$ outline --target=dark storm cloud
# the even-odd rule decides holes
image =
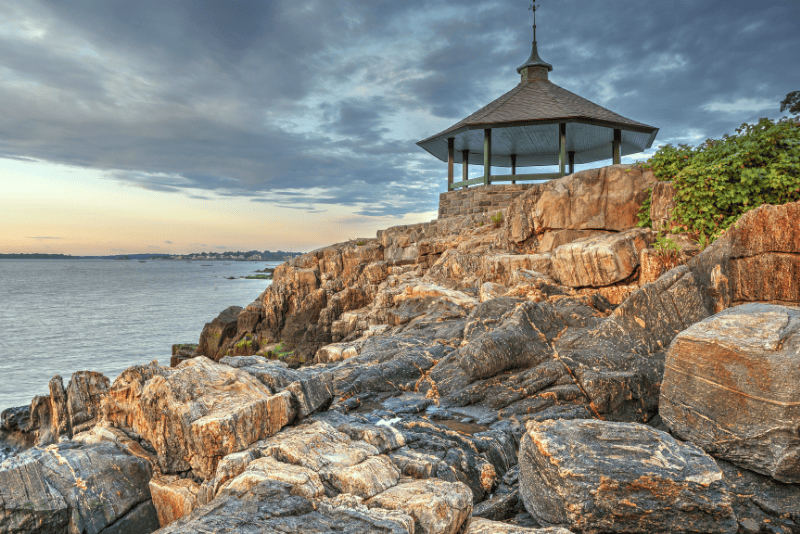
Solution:
[[[330,205],[347,206],[360,215],[391,216],[434,210],[446,167],[413,144],[455,122],[512,88],[518,81],[516,69],[530,53],[530,24],[525,2],[466,0],[336,2],[281,0],[266,2],[54,1],[12,0],[0,7],[0,17],[15,23],[0,30],[0,155],[17,159],[34,159],[107,170],[112,180],[154,191],[177,193],[200,199],[237,196],[314,213]],[[695,142],[732,132],[739,124],[766,116],[779,118],[779,100],[800,86],[797,52],[800,47],[800,8],[795,0],[674,2],[542,0],[537,22],[540,54],[555,67],[551,81],[630,118],[661,128],[657,142]]]

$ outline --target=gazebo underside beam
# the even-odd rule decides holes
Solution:
[[[591,125],[583,121],[563,120],[559,123],[546,125],[536,124],[510,128],[502,127],[492,128],[492,167],[512,167],[510,154],[517,154],[516,167],[523,167],[545,165],[559,165],[560,148],[559,144],[560,124],[567,123],[567,154],[574,152],[574,164],[585,164],[613,157],[614,130],[620,130],[620,156],[641,152],[650,146],[656,134],[638,132],[625,128]],[[462,164],[463,150],[469,150],[474,163],[483,162],[484,130],[490,128],[474,129],[466,127],[453,131],[438,139],[432,139],[421,147],[444,162],[448,162],[448,138],[453,137],[455,141],[455,164]]]

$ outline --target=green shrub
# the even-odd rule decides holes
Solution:
[[[647,193],[646,197],[644,201],[637,214],[638,221],[637,226],[638,227],[652,228],[652,222],[650,216],[650,212],[652,196],[652,188],[648,188],[646,191]]]
[[[652,247],[656,250],[657,254],[663,258],[672,259],[677,258],[681,250],[677,242],[673,239],[664,233],[659,232]]]
[[[661,147],[643,166],[652,169],[658,180],[672,180],[676,193],[676,206],[672,213],[672,220],[685,230],[702,236],[710,242],[714,240],[745,212],[763,204],[781,204],[800,200],[800,122],[796,119],[785,119],[775,122],[769,119],[761,119],[757,124],[743,124],[735,136],[726,135],[720,140],[709,139],[694,149],[686,145]]]
[[[497,213],[491,216],[490,217],[491,220],[495,228],[499,228],[502,224],[503,218],[502,212],[497,212]]]

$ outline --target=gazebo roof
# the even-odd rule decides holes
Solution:
[[[621,116],[550,82],[547,75],[554,68],[539,56],[536,38],[536,0],[529,9],[534,13],[533,36],[530,58],[516,70],[521,74],[521,81],[516,87],[491,103],[445,130],[416,144],[444,162],[463,163],[463,151],[469,151],[468,163],[482,163],[486,139],[490,139],[489,160],[491,166],[513,167],[561,165],[562,147],[569,155],[571,167],[574,163],[587,163],[610,158],[613,141],[615,162],[621,156],[640,152],[651,146],[658,132],[657,128]],[[491,130],[491,137],[485,139],[483,130]],[[448,139],[453,139],[452,160]],[[559,146],[562,139],[566,142],[566,147]],[[562,132],[560,124],[565,124],[566,131]],[[615,129],[620,132],[615,140]]]
[[[492,128],[493,134],[492,165],[511,167],[511,154],[517,154],[517,166],[550,165],[558,164],[559,150],[558,123],[567,123],[567,151],[575,151],[575,163],[587,163],[609,158],[609,147],[613,137],[613,128],[622,130],[621,153],[626,155],[640,152],[651,146],[658,132],[657,128],[626,118],[575,94],[545,79],[523,80],[512,90],[466,118],[443,131],[416,144],[446,163],[448,155],[447,138],[455,138],[456,162],[461,164],[461,150],[470,150],[470,162],[482,163],[483,141],[483,129]]]

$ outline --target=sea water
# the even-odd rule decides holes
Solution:
[[[73,372],[87,370],[100,372],[112,380],[129,366],[158,360],[161,365],[169,365],[172,343],[197,343],[203,326],[230,305],[246,306],[255,300],[271,282],[267,280],[246,280],[237,277],[254,274],[257,269],[276,266],[281,262],[266,262],[149,260],[144,263],[133,260],[0,260],[0,409],[29,404],[33,396],[48,393],[48,382],[55,374],[62,375],[65,387]]]

